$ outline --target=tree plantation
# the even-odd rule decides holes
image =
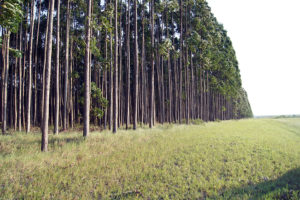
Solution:
[[[0,0],[0,45],[2,55],[0,59],[1,69],[1,111],[2,131],[4,135],[9,128],[19,131],[31,132],[33,127],[40,127],[42,134],[42,151],[48,151],[48,133],[53,131],[54,134],[72,129],[76,126],[81,125],[84,137],[89,137],[90,123],[102,130],[108,129],[115,133],[120,127],[135,130],[138,126],[146,125],[152,128],[155,124],[172,123],[190,124],[205,121],[213,121],[246,118],[253,116],[246,92],[242,87],[239,68],[234,49],[225,29],[214,16],[205,0],[57,0]]]

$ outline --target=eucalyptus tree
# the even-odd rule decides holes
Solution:
[[[2,73],[2,85],[1,90],[2,94],[2,103],[1,107],[2,113],[2,133],[6,135],[7,123],[7,94],[8,80],[9,68],[10,62],[9,64],[10,53],[9,55],[10,49],[10,38],[11,32],[15,33],[18,31],[19,23],[21,22],[23,15],[21,0],[6,0],[8,1],[1,2],[0,5],[0,25],[2,28],[2,36],[0,40],[0,44],[2,49],[2,60],[3,64]]]
[[[90,115],[90,42],[91,32],[92,4],[92,0],[88,0],[87,14],[86,27],[86,36],[85,40],[86,40],[85,60],[84,79],[84,123],[83,136],[86,137],[89,135]]]
[[[56,71],[56,88],[55,109],[55,114],[54,133],[57,134],[58,134],[59,130],[59,120],[60,102],[60,90],[59,92],[60,87],[59,82],[60,78],[59,70],[60,72],[60,0],[57,0],[57,21],[56,40]],[[69,6],[69,2],[68,0],[68,4]],[[67,12],[69,12],[68,10]]]
[[[150,109],[149,114],[150,112],[149,121],[149,126],[151,129],[154,125],[154,107],[155,103],[154,92],[154,67],[155,63],[154,58],[154,0],[150,0],[149,2],[150,12],[151,30],[151,61],[150,84]]]
[[[47,36],[48,36],[46,49],[47,47],[47,55],[46,60],[47,58],[45,73],[45,80],[44,105],[42,121],[42,128],[41,126],[42,132],[42,137],[41,150],[45,152],[48,151],[48,133],[49,113],[49,107],[50,91],[51,71],[52,48],[52,43],[53,23],[54,2],[54,0],[50,0],[49,2],[48,19],[48,25],[47,23],[48,28],[48,32]]]
[[[138,95],[139,81],[138,83],[139,77],[139,62],[138,43],[138,35],[137,18],[138,18],[137,13],[137,0],[134,0],[134,34],[135,32],[134,39],[134,55],[135,53],[134,60],[135,75],[134,92],[134,113],[133,128],[134,130],[137,128],[138,114]]]
[[[130,128],[129,127],[130,121],[130,56],[131,58],[130,51],[130,0],[127,0],[127,7],[126,22],[127,20],[126,27],[126,48],[126,58],[127,56],[126,63],[126,83],[127,87],[126,96],[126,129]]]
[[[113,113],[114,117],[113,122],[113,133],[116,133],[118,124],[118,0],[115,0],[114,10],[115,16],[114,15],[115,24],[115,28],[114,26],[115,32],[115,42],[114,40],[115,45],[115,49],[114,64],[114,91]]]
[[[64,102],[63,123],[63,129],[66,130],[67,128],[67,112],[68,98],[69,72],[69,48],[70,24],[70,0],[68,0],[67,3],[67,11],[66,30],[66,39],[65,58],[65,69],[64,76],[65,74],[64,81]]]
[[[38,100],[38,85],[37,81],[38,77],[38,48],[40,37],[40,32],[41,10],[42,0],[39,0],[38,17],[37,28],[36,35],[35,52],[35,60],[34,58],[35,66],[34,83],[35,92],[34,93],[34,117],[33,122],[35,126],[37,124],[38,106],[37,108]],[[21,39],[20,41],[22,41]]]
[[[31,118],[31,106],[32,88],[32,69],[33,61],[32,63],[33,54],[32,56],[33,48],[33,37],[34,27],[35,9],[35,0],[31,0],[31,5],[30,24],[30,32],[29,51],[29,56],[28,75],[28,84],[27,109],[27,126],[26,131],[27,133],[30,132]]]
[[[88,136],[90,120],[94,122],[95,128],[106,129],[108,121],[111,131],[116,132],[118,127],[125,124],[127,129],[132,125],[135,130],[138,123],[147,124],[152,128],[156,121],[160,123],[168,122],[193,123],[193,119],[212,120],[237,118],[251,116],[251,108],[247,98],[242,89],[241,79],[238,64],[231,40],[223,26],[218,23],[205,0],[191,0],[127,1],[87,1],[79,0],[57,1],[56,25],[53,31],[53,1],[41,1],[32,8],[27,1],[22,10],[28,14],[24,19],[33,19],[32,14],[35,6],[39,7],[37,23],[37,32],[30,30],[34,25],[34,21],[21,23],[21,30],[13,33],[9,41],[6,34],[8,30],[3,24],[7,19],[2,16],[1,27],[4,34],[0,35],[0,42],[3,54],[1,61],[5,64],[2,73],[2,90],[3,95],[1,101],[6,107],[1,114],[5,114],[5,110],[9,111],[6,118],[11,125],[18,120],[20,131],[22,123],[28,128],[28,113],[34,113],[33,124],[40,124],[43,132],[43,138],[47,137],[44,129],[46,112],[50,125],[54,125],[56,134],[60,124],[66,130],[72,127],[72,123],[84,123],[84,136]],[[16,59],[7,59],[7,55],[11,55],[12,51],[8,51],[7,47],[9,42],[26,55],[32,51],[31,34],[36,39],[34,60],[30,60],[25,57]],[[24,89],[34,88],[34,108],[28,104],[29,90]],[[5,71],[9,66],[9,60],[12,61],[11,65],[18,65],[19,73],[15,70],[8,70],[5,87]],[[52,40],[52,33],[54,38],[56,54],[55,60],[51,60]],[[29,76],[34,61],[34,84],[30,87]],[[18,94],[7,95],[12,89],[19,89]],[[18,116],[16,121],[13,111],[18,106]],[[49,78],[52,70],[57,74],[53,78]],[[6,86],[6,100],[4,96]],[[56,87],[47,87],[51,84]]]

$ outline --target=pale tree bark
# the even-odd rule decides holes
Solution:
[[[182,20],[183,15],[182,12],[183,8],[182,1],[184,0],[180,0],[180,56],[179,73],[179,123],[181,123],[182,117],[182,77],[183,59],[183,18]]]
[[[70,1],[68,0],[67,5],[67,16],[66,33],[66,44],[65,67],[65,72],[64,97],[64,104],[63,121],[63,129],[66,130],[67,128],[67,114],[68,96],[68,81],[69,72],[68,74],[69,68],[69,39],[70,21]]]
[[[18,130],[17,129],[18,114],[17,113],[17,77],[18,63],[18,59],[16,56],[15,60],[14,77],[14,131]],[[18,43],[19,35],[17,32],[16,37],[15,44],[15,48],[18,49]]]
[[[105,62],[105,84],[104,82],[105,86],[105,97],[107,100],[108,96],[108,78],[107,65]],[[108,57],[107,54],[108,54],[107,49],[108,48],[107,45],[108,47],[107,42],[107,30],[105,30],[105,51],[104,49],[105,53],[105,59],[106,61]],[[107,127],[107,121],[108,109],[106,106],[105,110],[104,119],[104,129],[108,128]],[[106,5],[107,7],[107,4]]]
[[[43,119],[44,113],[43,114],[44,110],[44,104],[45,88],[45,75],[47,60],[47,49],[48,39],[49,23],[49,13],[46,14],[48,14],[47,19],[47,23],[45,37],[44,50],[44,54],[43,69],[42,82],[43,86],[42,89],[42,93],[41,110],[41,115]],[[51,1],[49,1],[48,4],[48,11],[50,11],[51,7]]]
[[[140,120],[142,124],[144,121],[144,115],[145,97],[146,91],[144,87],[145,87],[145,81],[146,77],[144,75],[145,56],[145,44],[144,29],[145,24],[144,20],[145,14],[145,7],[144,9],[145,4],[145,0],[143,0],[142,15],[141,19],[142,23],[142,45],[141,65],[141,73],[140,90],[141,96],[140,94],[141,107],[141,111],[140,116],[141,116]]]
[[[117,132],[118,122],[118,7],[118,0],[115,0],[115,38],[115,49],[114,68],[114,99],[113,112],[114,116],[113,127],[113,133],[115,133]]]
[[[50,92],[51,72],[51,66],[52,46],[53,21],[54,1],[55,0],[50,0],[49,2],[50,6],[48,12],[48,21],[49,21],[48,25],[48,29],[47,50],[47,54],[46,58],[47,60],[45,74],[45,82],[44,105],[44,109],[42,121],[42,137],[41,150],[45,152],[49,151],[48,150],[48,131],[49,111],[49,100]]]
[[[168,119],[170,124],[172,121],[172,107],[173,103],[172,98],[172,82],[171,73],[172,75],[171,66],[170,53],[168,49],[167,69],[168,67],[168,85],[169,101],[169,111],[168,115],[169,113]],[[168,21],[168,10],[166,13],[166,27],[167,37],[169,40],[169,36]]]
[[[30,27],[30,32],[29,51],[29,57],[28,76],[28,84],[27,109],[27,126],[26,133],[30,132],[31,124],[31,105],[32,87],[32,64],[33,66],[32,59],[33,40],[34,23],[35,13],[35,0],[31,0],[31,8]]]
[[[154,1],[152,0],[151,3],[150,7],[151,11],[151,44],[152,48],[151,57],[151,77],[150,82],[151,80],[150,87],[150,115],[149,126],[151,129],[154,125],[154,89]],[[150,2],[149,3],[150,5]]]
[[[22,84],[22,117],[23,127],[26,132],[26,127],[25,112],[26,108],[25,99],[25,90],[26,76],[25,72],[26,66],[26,60],[27,56],[23,56],[23,60],[22,77],[23,75]],[[25,27],[25,35],[23,43],[24,42],[25,42],[24,49],[24,55],[28,55],[28,42],[27,37],[28,29],[26,25]],[[27,24],[29,10],[29,8],[27,12],[27,10],[26,9],[26,13],[25,20]],[[27,3],[27,7],[28,9],[29,7],[29,0]]]
[[[69,105],[71,118],[70,121],[71,124],[70,125],[73,130],[74,123],[74,119],[73,104],[73,92],[72,75],[70,78],[70,92]],[[73,72],[73,50],[72,52],[73,48],[73,41],[71,36],[70,56],[70,74],[74,73]]]
[[[22,129],[22,116],[21,118],[22,112],[22,59],[20,56],[19,61],[19,91],[18,114],[18,130],[21,131]],[[19,50],[22,51],[22,43],[23,41],[22,42],[23,36],[22,38],[23,34],[22,35],[23,31],[23,26],[21,22],[20,34],[19,43]]]
[[[135,34],[134,38],[135,54],[135,59],[134,57],[135,63],[134,61],[135,69],[135,79],[134,96],[134,119],[133,128],[135,131],[137,127],[137,123],[138,113],[137,115],[138,109],[138,87],[139,81],[138,83],[139,75],[139,65],[138,48],[138,37],[137,20],[137,0],[134,0],[134,30]]]
[[[123,113],[121,109],[122,107],[122,101],[121,103],[122,97],[121,99],[123,89],[122,78],[122,1],[123,0],[119,1],[120,14],[119,19],[119,28],[120,26],[119,33],[119,53],[119,67],[118,65],[119,70],[118,75],[119,75],[118,90],[118,127],[120,127],[122,116],[123,118]]]
[[[35,126],[37,122],[37,112],[38,114],[37,107],[37,76],[38,60],[38,52],[37,54],[38,50],[39,37],[40,27],[40,21],[41,5],[41,0],[39,0],[39,5],[38,16],[37,33],[36,39],[35,52],[35,77],[34,84],[35,88],[34,105],[34,119],[33,121]]]
[[[188,53],[188,45],[186,41],[185,44],[185,48],[186,46],[185,55],[185,85],[186,101],[186,120],[186,124],[189,124],[190,116],[190,92],[189,88],[190,78],[189,74]],[[186,5],[185,7],[185,40],[187,40],[188,36],[188,9]]]
[[[86,42],[85,59],[85,63],[84,80],[85,84],[84,85],[85,88],[84,93],[84,123],[83,136],[86,137],[89,135],[90,115],[90,57],[90,47],[91,27],[91,13],[92,1],[90,0],[88,0],[87,14],[86,35]]]
[[[55,117],[54,130],[54,134],[56,134],[57,135],[59,131],[59,117],[60,103],[59,101],[60,97],[59,92],[60,94],[59,87],[59,79],[60,59],[60,0],[57,0],[57,33],[56,40],[57,44],[56,51],[56,81],[56,90],[55,109]]]
[[[128,6],[127,4],[128,9],[127,14],[127,34],[126,45],[127,53],[126,51],[127,57],[127,62],[126,66],[127,70],[126,75],[126,82],[127,86],[126,97],[126,129],[128,129],[130,124],[130,0],[128,0]]]
[[[110,97],[109,104],[110,106],[109,111],[110,109],[109,116],[109,129],[112,130],[113,126],[113,60],[112,56],[113,52],[112,35],[112,30],[110,30],[110,85],[109,83],[110,89]],[[110,16],[110,24],[112,27],[112,16]],[[112,5],[112,4],[111,0],[110,1],[110,5]]]
[[[2,70],[4,70],[4,76],[2,90],[3,96],[2,94],[3,99],[2,106],[3,104],[2,113],[2,134],[4,135],[6,134],[7,124],[7,88],[8,82],[9,64],[9,55],[10,37],[10,31],[6,31],[4,34],[3,41],[2,52],[3,58],[3,62],[4,66]]]

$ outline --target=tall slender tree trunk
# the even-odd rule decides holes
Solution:
[[[182,77],[183,59],[183,12],[183,5],[182,1],[184,0],[180,0],[180,56],[179,73],[179,123],[181,123],[182,115]]]
[[[126,129],[130,128],[129,127],[130,121],[130,0],[128,0],[127,23],[127,37],[126,41],[127,55],[127,67],[126,79],[127,87],[126,104]]]
[[[3,44],[2,48],[3,60],[4,66],[2,70],[4,70],[4,77],[2,89],[3,96],[3,100],[2,105],[3,105],[2,112],[2,134],[4,135],[6,134],[7,124],[7,88],[8,82],[9,64],[9,55],[10,37],[10,31],[6,31],[4,34]]]
[[[22,74],[23,78],[22,83],[22,117],[23,127],[26,131],[26,120],[25,116],[26,110],[25,95],[26,75],[26,60],[27,56],[23,56],[23,65]],[[27,37],[28,29],[26,25],[25,27],[25,36],[24,38],[25,42],[24,55],[28,55],[28,44]],[[28,9],[28,13],[26,9],[26,16],[25,18],[27,24],[28,17],[29,9]],[[27,8],[30,8],[29,7],[29,0],[27,3]]]
[[[48,35],[47,46],[47,66],[45,74],[45,82],[44,105],[44,109],[42,123],[43,121],[42,130],[42,137],[41,150],[45,152],[48,151],[48,132],[49,112],[49,103],[51,75],[51,67],[52,47],[52,42],[53,22],[53,18],[54,4],[54,0],[50,0],[50,9],[47,11],[49,12],[48,17],[49,24],[48,25],[48,31],[49,31]]]
[[[186,110],[185,114],[185,118],[186,124],[189,124],[189,94],[189,73],[188,56],[188,47],[186,41],[185,43],[185,95],[185,110]],[[187,10],[187,6],[185,6],[185,40],[187,40],[188,35],[187,30],[187,25],[188,27],[187,20],[188,14]]]
[[[90,115],[90,47],[91,27],[91,20],[92,0],[88,0],[87,15],[86,34],[86,42],[85,59],[85,63],[84,80],[85,84],[84,97],[84,123],[83,136],[86,137],[89,135]]]
[[[38,20],[36,37],[35,52],[35,69],[34,86],[35,90],[34,94],[34,117],[33,122],[35,126],[37,123],[37,112],[38,114],[37,107],[37,99],[38,93],[37,82],[38,64],[38,50],[39,38],[40,26],[40,22],[41,4],[41,0],[39,0]]]
[[[105,84],[104,82],[105,86],[105,97],[107,100],[108,96],[108,80],[107,65],[105,62]],[[104,129],[108,128],[107,127],[107,124],[108,110],[106,106],[104,116]],[[107,54],[107,29],[105,32],[105,59],[106,61],[108,57]],[[107,7],[107,4],[106,5]]]
[[[41,12],[42,0],[39,0],[39,4],[38,19],[37,29],[36,36],[35,47],[34,70],[34,112],[33,121],[33,125],[36,125],[37,121],[37,115],[38,111],[37,110],[37,92],[38,94],[37,84],[38,62],[38,48],[39,42],[40,28],[41,16]]]
[[[59,118],[60,104],[59,99],[60,101],[60,97],[59,92],[60,94],[59,87],[59,80],[60,74],[59,76],[60,62],[60,0],[57,0],[57,33],[56,40],[57,44],[56,51],[56,77],[55,79],[56,83],[55,94],[56,92],[55,105],[55,117],[54,130],[54,134],[56,134],[57,135],[59,131]]]
[[[112,130],[113,128],[113,54],[112,56],[113,52],[112,33],[112,30],[110,30],[110,98],[109,102],[110,106],[110,111],[109,115],[110,119],[109,120],[109,129]],[[112,16],[110,16],[110,24],[112,27]],[[112,5],[112,0],[110,0],[110,5]]]
[[[43,67],[42,84],[43,84],[42,91],[41,109],[41,115],[43,119],[44,113],[44,105],[45,89],[45,75],[46,71],[47,57],[47,48],[48,50],[47,46],[48,42],[49,24],[49,14],[48,12],[47,23],[45,36],[44,55]],[[51,1],[52,0],[48,1],[48,11],[50,11],[51,7]]]
[[[21,131],[22,129],[22,115],[21,117],[22,113],[22,59],[20,56],[19,60],[19,64],[18,62],[19,66],[19,100],[18,105],[19,103],[18,110],[18,130]],[[21,23],[20,33],[19,44],[19,50],[22,51],[23,35],[23,24]]]
[[[172,103],[173,105],[172,97],[173,93],[172,95],[172,79],[171,75],[172,76],[171,66],[170,53],[168,49],[168,56],[167,54],[168,58],[167,60],[168,76],[168,89],[169,99],[168,118],[170,124],[172,121]],[[166,13],[166,27],[167,37],[169,40],[169,31],[168,27],[169,23],[168,18],[168,10]]]
[[[141,99],[140,97],[141,105],[141,123],[145,122],[144,121],[145,100],[146,96],[145,83],[146,76],[144,76],[144,72],[145,58],[145,37],[144,33],[145,25],[144,19],[145,15],[145,7],[144,9],[145,4],[145,0],[143,0],[142,9],[142,19],[141,17],[142,24],[142,46],[141,69],[141,79],[140,86]]]
[[[74,120],[73,103],[73,79],[71,75],[70,80],[70,85],[69,100],[70,116],[70,126],[73,130],[74,124]],[[71,36],[70,56],[70,74],[74,73],[73,72],[73,40]]]
[[[120,125],[123,114],[122,109],[121,111],[122,105],[121,105],[123,86],[122,81],[122,1],[120,1],[120,10],[119,25],[120,29],[119,30],[119,48],[119,74],[118,91],[118,127],[120,127]]]
[[[14,131],[18,130],[17,129],[18,114],[17,113],[17,79],[18,63],[18,59],[16,56],[15,60],[14,77]],[[17,32],[16,37],[15,44],[15,48],[18,49],[18,43],[19,35]]]
[[[65,70],[64,95],[64,102],[63,123],[63,129],[66,130],[67,128],[67,114],[68,96],[68,90],[69,72],[68,74],[69,68],[69,39],[70,21],[70,0],[68,0],[67,5],[67,16],[66,33],[66,48],[65,65]]]
[[[194,78],[194,71],[193,67],[194,69],[193,63],[192,54],[190,51],[190,62],[191,78],[190,93],[190,104],[191,118],[194,119],[195,119],[195,112],[196,108],[194,104],[194,90],[196,87],[194,83],[195,83]]]
[[[154,125],[154,0],[152,0],[148,3],[150,4],[151,16],[151,44],[152,48],[151,57],[151,77],[150,82],[151,80],[150,87],[150,121],[149,126],[151,129]]]
[[[135,59],[134,57],[135,63],[134,61],[135,67],[135,80],[134,97],[134,118],[133,129],[136,130],[137,126],[138,114],[137,116],[138,108],[138,89],[139,69],[138,46],[138,36],[137,19],[137,0],[134,0],[134,10],[135,8],[134,15],[134,29],[135,34],[134,39],[135,39],[134,43],[135,49]]]
[[[115,49],[114,68],[114,99],[113,112],[114,116],[113,127],[113,133],[115,133],[117,132],[118,122],[118,7],[118,0],[115,0],[115,38]]]

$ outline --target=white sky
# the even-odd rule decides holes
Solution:
[[[223,24],[226,29],[236,51],[242,78],[243,86],[248,93],[249,99],[254,115],[300,114],[300,0],[207,0],[219,22]]]

